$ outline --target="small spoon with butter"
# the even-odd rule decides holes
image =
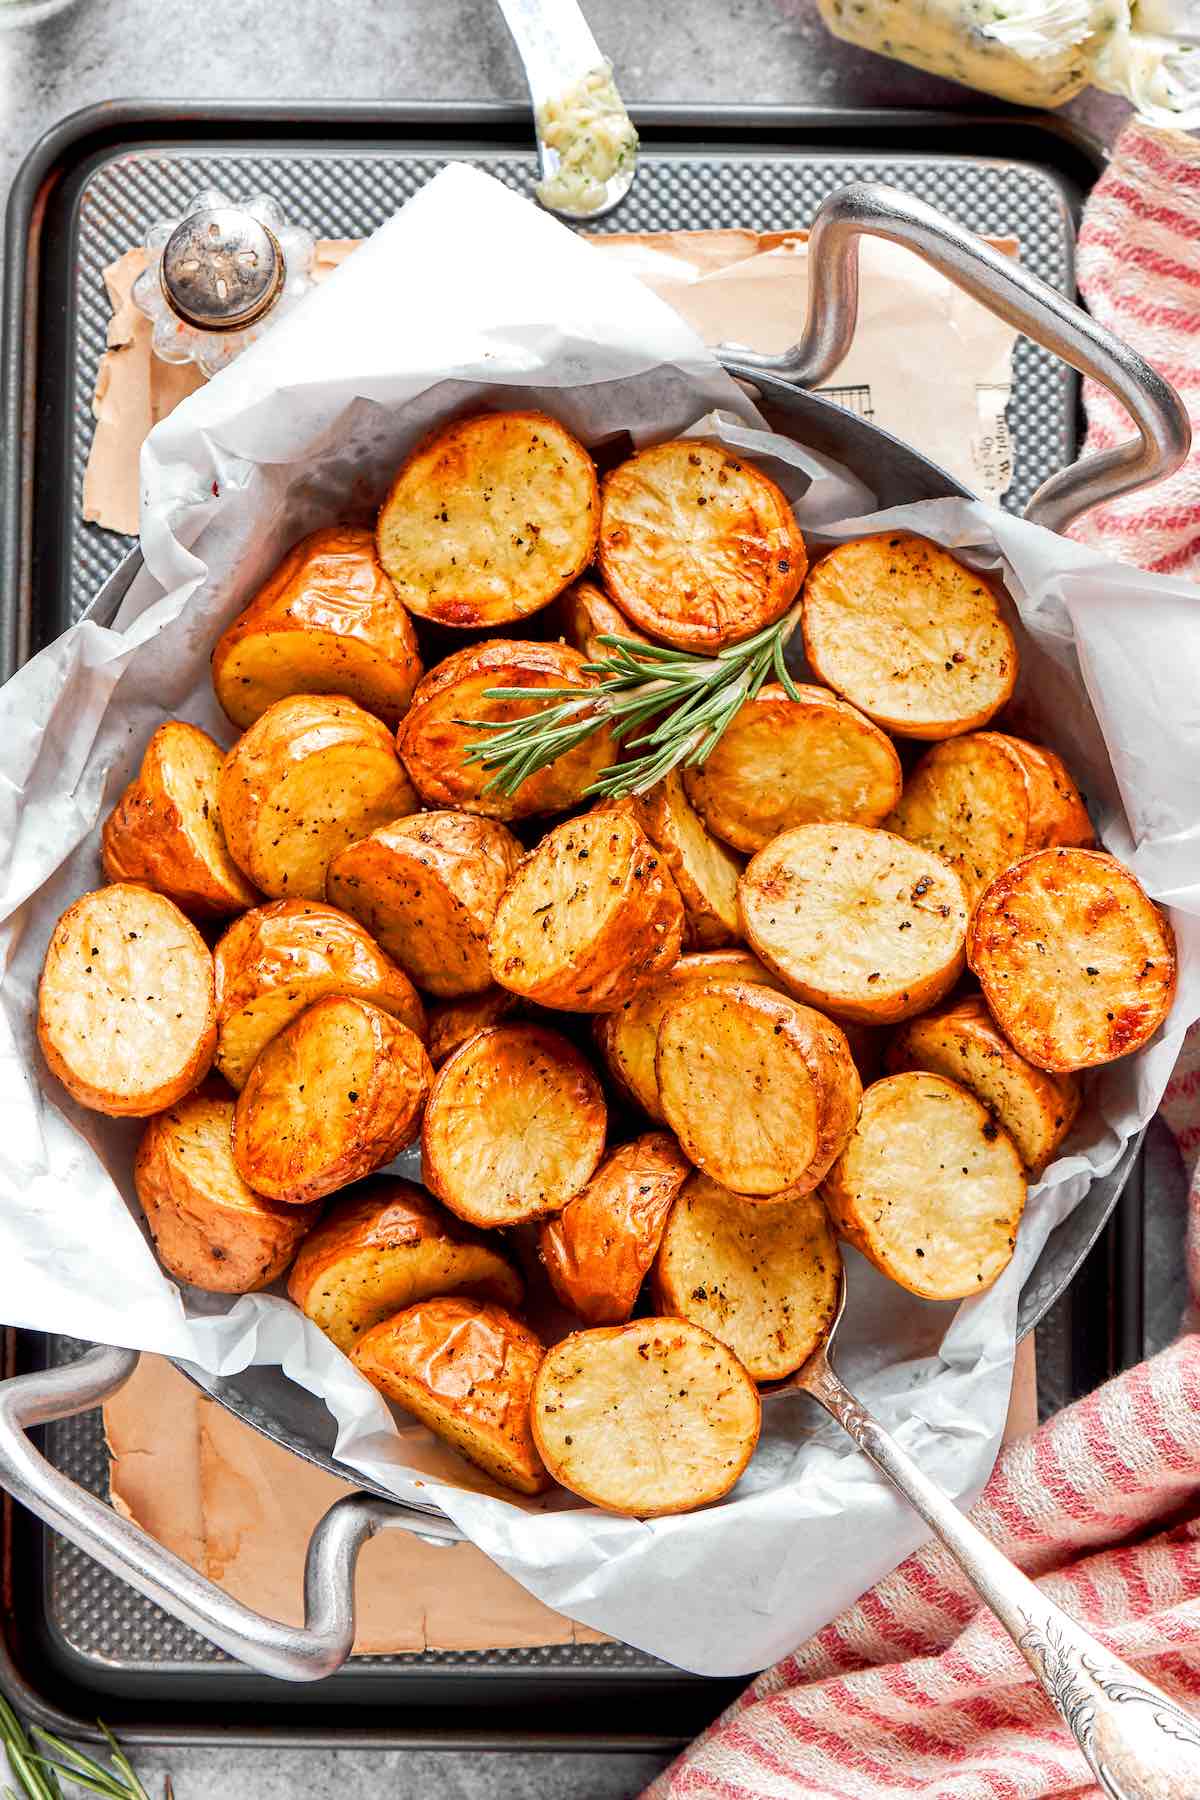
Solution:
[[[570,224],[595,221],[610,213],[627,196],[636,172],[637,134],[614,83],[611,67],[601,54],[576,0],[497,0],[522,60],[533,107],[541,179],[534,190],[541,205]]]

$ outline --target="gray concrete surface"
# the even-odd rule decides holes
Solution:
[[[276,0],[258,7],[234,0],[78,0],[51,22],[0,32],[0,195],[5,195],[20,158],[45,129],[79,107],[117,97],[195,98],[522,99],[520,68],[492,0]],[[978,106],[960,89],[836,43],[827,36],[808,0],[584,0],[597,38],[614,61],[624,93],[631,101],[772,102],[832,106]],[[293,1800],[358,1800],[385,1794],[399,1800],[611,1800],[636,1795],[661,1763],[651,1756],[525,1756],[473,1753],[259,1752],[177,1749],[138,1757],[148,1790],[156,1800],[170,1769],[177,1800]],[[1076,121],[1109,138],[1125,110],[1118,103],[1093,95],[1069,109]],[[1165,1328],[1173,1305],[1160,1278],[1151,1282],[1158,1322]],[[1174,1235],[1156,1260],[1162,1275],[1179,1260]]]

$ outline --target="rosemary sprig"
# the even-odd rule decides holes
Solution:
[[[108,1800],[151,1800],[149,1795],[109,1728],[98,1722],[109,1747],[110,1763],[108,1767],[52,1734],[35,1726],[30,1737],[7,1701],[0,1694],[0,1740],[26,1800],[64,1800],[60,1778]],[[173,1789],[168,1776],[163,1800],[172,1800]],[[4,1787],[4,1800],[19,1800],[12,1788]],[[54,1757],[47,1756],[36,1746],[43,1746],[56,1753]]]
[[[645,791],[676,766],[704,763],[741,706],[773,676],[793,698],[800,698],[783,656],[801,615],[799,602],[776,623],[710,657],[606,633],[599,640],[609,653],[585,665],[588,673],[602,678],[593,688],[489,688],[483,697],[496,700],[537,700],[540,709],[515,720],[464,720],[460,722],[489,736],[469,749],[464,760],[495,771],[485,790],[511,795],[528,778],[608,725],[616,744],[642,753],[604,769],[585,791],[610,798]]]

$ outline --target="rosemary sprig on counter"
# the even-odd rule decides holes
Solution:
[[[111,1763],[107,1766],[36,1725],[28,1735],[9,1703],[0,1694],[0,1743],[6,1753],[11,1771],[19,1783],[25,1800],[65,1800],[60,1778],[108,1800],[151,1800],[148,1794],[112,1733],[101,1721],[100,1726],[109,1747]],[[11,1787],[4,1787],[4,1800],[19,1800]],[[163,1800],[172,1800],[173,1790],[168,1776]],[[47,1757],[38,1746],[43,1746],[55,1752],[55,1757]]]
[[[495,772],[486,790],[511,795],[528,778],[608,725],[618,746],[642,753],[604,769],[586,792],[611,798],[647,790],[677,765],[703,764],[743,703],[774,677],[794,699],[799,696],[783,657],[802,610],[797,603],[778,622],[710,657],[606,633],[599,640],[609,653],[584,666],[600,682],[592,688],[499,688],[486,690],[484,698],[496,700],[537,700],[541,709],[514,720],[462,720],[488,737],[468,750],[464,760]]]

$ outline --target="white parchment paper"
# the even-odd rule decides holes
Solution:
[[[208,684],[209,648],[251,590],[300,533],[376,503],[394,466],[431,422],[466,404],[545,405],[593,446],[626,431],[639,443],[695,428],[760,453],[786,484],[807,530],[832,538],[906,525],[1003,574],[1023,626],[1022,720],[1062,751],[1089,794],[1107,843],[1172,910],[1182,962],[1178,998],[1166,1029],[1146,1052],[1092,1077],[1080,1126],[1030,1201],[1013,1265],[989,1293],[957,1309],[916,1301],[852,1256],[842,1370],[928,1472],[963,1501],[977,1494],[995,1458],[1009,1397],[1018,1291],[1049,1232],[1154,1110],[1187,1024],[1200,1013],[1200,603],[1188,584],[1125,570],[982,504],[948,501],[834,522],[873,503],[858,482],[761,429],[755,410],[679,318],[628,274],[486,176],[457,166],[444,171],[296,312],[153,431],[143,453],[143,541],[147,565],[111,630],[84,621],[35,658],[0,694],[0,1321],[173,1354],[212,1376],[272,1362],[325,1401],[338,1422],[338,1455],[399,1497],[437,1502],[510,1573],[553,1607],[679,1664],[711,1675],[751,1672],[790,1649],[916,1546],[923,1528],[805,1399],[769,1405],[760,1451],[731,1498],[698,1514],[644,1523],[602,1515],[559,1493],[533,1503],[506,1497],[390,1409],[318,1330],[277,1293],[232,1299],[180,1290],[160,1271],[139,1223],[130,1173],[139,1127],[78,1109],[43,1067],[33,1032],[37,976],[53,923],[70,900],[100,882],[96,830],[163,718],[186,717],[231,741]]]

